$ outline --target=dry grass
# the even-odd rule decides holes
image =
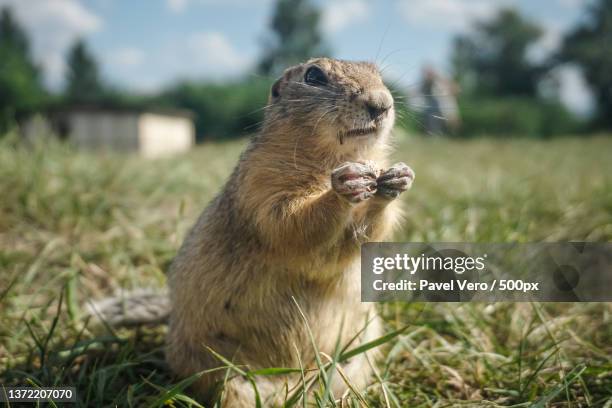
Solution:
[[[153,162],[122,155],[93,156],[54,144],[25,149],[9,137],[0,142],[0,384],[76,385],[82,406],[101,405],[136,406],[161,404],[188,405],[189,401],[163,363],[163,327],[108,332],[91,330],[83,323],[82,306],[89,298],[106,296],[122,288],[162,287],[166,269],[187,229],[230,172],[245,142],[204,145],[183,156]],[[612,307],[608,304],[392,304],[380,306],[390,331],[408,325],[409,330],[389,342],[379,376],[365,397],[371,406],[529,406],[612,406]],[[397,240],[502,242],[515,241],[612,241],[612,139],[605,137],[542,142],[525,140],[503,141],[486,140],[458,141],[401,138],[395,156],[411,165],[418,175],[412,191],[406,195],[407,218]]]

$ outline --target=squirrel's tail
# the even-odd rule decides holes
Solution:
[[[157,324],[167,322],[170,310],[170,302],[167,292],[163,290],[138,289],[133,291],[121,293],[117,296],[88,303],[88,315],[97,317],[107,324],[114,326],[131,326],[149,324]]]

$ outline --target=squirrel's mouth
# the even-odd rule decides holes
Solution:
[[[366,127],[356,128],[341,132],[341,138],[352,137],[363,136],[372,134],[376,132],[378,127],[374,126],[368,126],[370,127]]]

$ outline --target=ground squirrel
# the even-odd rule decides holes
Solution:
[[[396,197],[410,186],[414,177],[412,170],[402,162],[389,167],[386,162],[387,140],[394,121],[393,99],[374,64],[319,58],[287,69],[272,87],[261,131],[253,138],[221,192],[204,211],[188,235],[171,267],[169,278],[171,310],[166,359],[174,371],[182,377],[223,364],[205,349],[205,345],[238,364],[254,369],[269,367],[299,367],[298,356],[307,365],[314,361],[313,348],[296,304],[304,311],[319,350],[332,355],[340,331],[343,344],[351,339],[369,322],[357,344],[382,335],[373,305],[360,302],[359,249],[363,242],[385,240],[400,214]],[[239,377],[226,383],[223,400],[227,407],[254,406],[253,386]],[[371,370],[363,357],[358,357],[342,368],[356,386],[364,386]],[[267,377],[257,383],[262,400],[280,398],[287,378]],[[221,372],[217,375],[204,376],[196,387],[204,392],[225,375]],[[334,394],[339,397],[346,387],[337,374]]]
[[[369,241],[383,241],[401,215],[397,196],[410,187],[415,175],[404,163],[387,166],[387,141],[395,119],[393,99],[374,64],[317,58],[290,68],[272,86],[262,128],[252,139],[223,189],[204,211],[188,234],[169,271],[170,316],[167,343],[167,360],[174,373],[184,376],[225,365],[208,351],[208,347],[238,365],[245,365],[252,369],[314,365],[314,350],[297,305],[304,313],[319,351],[332,356],[339,335],[343,346],[353,338],[353,346],[380,336],[381,327],[372,304],[360,302],[360,244]],[[257,387],[265,406],[282,404],[287,388],[296,385],[298,376],[257,377]],[[226,382],[222,394],[223,407],[255,407],[255,395],[251,384],[238,376]],[[364,388],[372,370],[364,356],[357,356],[341,367],[354,386]],[[204,376],[193,386],[201,396],[210,396],[226,373],[218,371]],[[334,395],[339,398],[348,387],[336,372],[332,388]]]

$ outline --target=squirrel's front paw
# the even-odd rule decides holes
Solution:
[[[333,171],[331,175],[331,182],[333,190],[352,203],[358,203],[372,197],[376,192],[376,170],[372,163],[367,162],[365,163],[345,162]]]
[[[415,177],[414,171],[404,163],[400,162],[395,164],[387,170],[383,172],[377,179],[377,195],[390,199],[394,199],[400,194],[410,188]]]

